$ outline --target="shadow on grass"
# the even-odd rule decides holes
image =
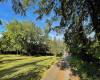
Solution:
[[[11,68],[5,69],[0,71],[0,78],[2,79],[5,76],[10,74],[12,74],[17,71],[16,69],[21,67],[25,67],[25,66],[32,65],[32,66],[35,66],[36,68],[41,69],[41,67],[44,67],[44,66],[39,66],[39,65],[37,65],[38,62],[41,62],[50,59],[51,58],[43,59],[43,60],[37,60],[37,61],[33,61],[33,62],[25,63],[25,64],[21,64],[22,65],[15,66]],[[34,77],[36,77],[36,76],[33,76],[37,74],[37,72],[32,71],[32,73],[30,73],[26,75],[22,75],[18,77],[18,79],[16,79],[14,78],[13,80],[21,80],[20,77],[22,76],[22,78],[24,78],[26,76],[27,77],[29,76],[29,74],[33,74],[32,76]],[[5,80],[12,80],[12,79],[5,79]],[[25,80],[27,80],[26,78]],[[35,80],[37,80],[36,78]],[[24,79],[21,79],[24,80]],[[36,69],[37,70],[37,69]],[[40,71],[40,70],[39,71]],[[33,73],[34,73],[34,74]],[[36,73],[36,74],[35,73]]]
[[[1,60],[5,57],[0,57],[0,61]]]
[[[43,72],[43,70],[44,66],[40,65],[37,66],[36,64],[35,67],[36,65],[35,69],[28,72],[29,73],[25,73],[19,74],[19,75],[8,79],[9,80],[9,79],[12,80],[40,80],[41,78],[41,72]],[[6,79],[6,80],[7,80],[7,79]]]
[[[17,61],[22,60],[27,58],[22,58],[20,59],[12,59],[0,60],[0,63],[7,63],[15,61]]]

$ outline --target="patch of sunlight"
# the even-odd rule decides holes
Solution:
[[[53,57],[49,58],[46,60],[42,62],[39,62],[36,64],[41,65],[46,65],[51,64],[50,65],[53,63],[56,63],[57,61],[56,57]],[[49,64],[47,64],[47,63],[48,63]]]

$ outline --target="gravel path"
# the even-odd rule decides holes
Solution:
[[[79,75],[73,75],[71,70],[69,69],[64,70],[60,70],[58,66],[54,65],[47,71],[47,72],[46,76],[40,80],[79,80],[81,79],[77,76]]]
[[[62,71],[55,65],[53,65],[48,71],[45,77],[42,79],[40,80],[64,80],[64,71]]]
[[[65,52],[61,61],[58,62],[56,66],[56,64],[51,67],[47,72],[44,78],[40,79],[43,80],[80,80],[80,77],[76,74],[75,76],[71,70],[67,59],[71,56],[67,55],[69,54]],[[59,69],[61,68],[62,65],[64,70]],[[57,67],[57,65],[58,65],[58,66]]]

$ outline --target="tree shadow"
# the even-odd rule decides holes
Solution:
[[[3,78],[5,76],[13,73],[12,73],[17,71],[17,68],[24,67],[30,65],[32,66],[32,65],[35,66],[37,68],[37,67],[40,67],[39,65],[37,65],[38,62],[41,62],[50,59],[51,58],[43,59],[43,60],[37,60],[37,61],[29,62],[24,64],[18,65],[17,66],[8,69],[0,70],[0,78]],[[42,66],[43,67],[43,66]],[[33,72],[34,72],[34,71]],[[23,75],[24,76],[24,75]],[[19,78],[20,78],[20,77]],[[7,80],[7,79],[6,79]],[[11,80],[12,80],[12,79]],[[15,79],[14,79],[15,80]],[[16,80],[17,80],[17,79]],[[20,79],[19,80],[20,80]]]
[[[1,62],[3,64],[4,62],[4,64],[7,63],[15,61],[17,61],[22,60],[27,58],[22,58],[20,59],[12,59],[0,60],[0,64]]]
[[[36,66],[34,70],[31,71],[26,74],[24,73],[20,74],[17,76],[10,78],[10,80],[40,80],[41,78],[41,72],[44,70],[41,70],[45,67],[41,65],[34,65]]]
[[[1,60],[5,57],[0,57],[0,61]]]
[[[62,60],[56,63],[57,67],[61,68],[59,69],[61,70],[65,70],[70,67],[68,62],[64,60]]]

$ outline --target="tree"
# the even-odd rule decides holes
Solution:
[[[1,41],[1,49],[4,51],[12,51],[19,54],[19,53],[23,54],[21,53],[26,53],[27,55],[46,54],[46,52],[48,49],[47,45],[43,43],[45,42],[44,37],[46,35],[44,35],[42,30],[38,27],[36,27],[34,23],[26,21],[22,22],[14,21],[8,24],[7,25],[7,31],[3,33],[3,37]]]
[[[39,9],[35,11],[38,15],[39,14],[38,20],[39,19],[41,19],[44,15],[48,15],[52,13],[54,13],[54,14],[51,18],[51,20],[55,18],[60,18],[61,22],[60,20],[60,26],[55,27],[58,28],[62,30],[65,30],[66,35],[65,36],[65,42],[66,40],[67,44],[70,44],[69,46],[74,46],[72,45],[70,45],[76,42],[76,41],[74,42],[73,42],[72,38],[73,40],[72,36],[70,36],[71,33],[74,37],[76,35],[79,37],[76,39],[80,41],[77,41],[78,45],[77,47],[77,49],[79,45],[82,45],[80,49],[81,49],[79,53],[84,54],[86,54],[87,50],[86,51],[87,47],[89,47],[91,42],[92,41],[88,39],[87,36],[88,35],[92,32],[93,32],[93,31],[92,27],[93,28],[96,26],[92,24],[93,20],[91,19],[92,20],[88,21],[88,26],[87,26],[87,25],[82,24],[85,23],[90,16],[91,18],[94,16],[90,14],[92,12],[89,10],[89,6],[88,4],[92,3],[97,4],[97,5],[92,5],[92,7],[96,6],[97,9],[95,9],[98,10],[98,6],[97,1],[98,3],[98,0],[94,1],[90,0],[46,0],[48,1],[44,0],[39,1],[37,2],[39,5]],[[99,30],[98,33],[95,28],[95,32],[98,34]],[[88,29],[90,30],[87,30],[87,27],[90,26]],[[69,37],[70,42],[67,40]],[[91,61],[93,57],[91,57],[90,63]],[[99,39],[98,36],[98,35],[96,35],[98,39]],[[86,35],[86,31],[89,31],[87,33]],[[98,15],[98,11],[97,11],[97,15]],[[85,25],[86,27],[85,29]],[[74,34],[75,33],[77,34]]]
[[[52,39],[47,40],[47,44],[49,47],[49,53],[51,53],[53,55],[58,56],[62,56],[62,55],[64,52],[66,48],[64,42],[61,40],[54,38],[56,39],[50,40]]]
[[[96,56],[95,58],[93,53],[92,55],[89,51],[88,53],[88,49],[90,49],[93,42],[92,43],[91,39],[87,38],[87,35],[88,35],[94,31],[96,34],[97,39],[100,40],[99,37],[100,37],[99,34],[100,30],[99,25],[100,27],[99,21],[100,23],[99,16],[100,11],[99,8],[99,0],[69,0],[42,0],[38,2],[39,4],[39,9],[35,11],[39,15],[38,19],[41,19],[44,15],[48,15],[52,13],[54,13],[52,17],[55,18],[57,18],[61,20],[60,22],[60,26],[54,27],[57,28],[58,28],[62,30],[63,31],[65,31],[65,41],[69,47],[69,48],[72,53],[72,54],[76,54],[78,58],[79,57],[84,61],[89,63],[90,65],[91,63],[91,61],[94,65],[99,62],[100,62],[100,61]],[[88,25],[84,25],[87,21],[88,23]],[[90,21],[87,20],[90,18]],[[99,73],[98,69],[97,70]],[[52,21],[52,18],[51,19]],[[87,33],[86,32],[87,30]],[[97,78],[98,80],[98,77]]]

